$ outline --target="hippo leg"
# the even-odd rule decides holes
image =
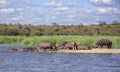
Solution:
[[[45,51],[46,49],[47,48],[42,49]]]
[[[108,45],[108,49],[111,49],[111,46]]]
[[[109,49],[109,45],[108,44],[107,49]]]
[[[71,50],[75,50],[74,46],[73,48],[72,46]]]
[[[103,45],[99,46],[103,48]]]
[[[52,47],[49,49],[52,50]]]
[[[110,48],[111,50],[111,46],[110,44]]]
[[[74,50],[76,50],[76,47],[74,47]]]

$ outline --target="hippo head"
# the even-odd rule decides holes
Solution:
[[[97,48],[94,46],[90,46],[90,48]]]
[[[57,50],[57,47],[55,46],[53,46],[53,50]]]
[[[97,45],[93,48],[98,48],[98,45]]]
[[[99,43],[96,43],[95,47],[94,45],[94,48],[98,48],[99,47]]]

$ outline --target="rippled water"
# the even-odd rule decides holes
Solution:
[[[60,53],[46,54],[27,52],[6,52],[6,50],[10,47],[15,47],[20,48],[20,46],[18,45],[8,45],[10,46],[6,45],[0,45],[0,72],[120,72],[120,54],[72,54]]]

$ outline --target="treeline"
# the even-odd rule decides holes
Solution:
[[[24,25],[19,23],[15,24],[3,24],[5,23],[0,24],[0,35],[11,36],[42,36],[47,35],[45,36],[54,35],[84,35],[82,36],[87,35],[105,35],[116,36],[120,36],[120,23],[115,21],[115,22],[110,23],[108,24],[104,22],[101,22],[97,25],[91,24],[93,25],[84,25],[81,23],[78,25],[60,25],[55,22],[50,25],[40,25],[24,24]]]

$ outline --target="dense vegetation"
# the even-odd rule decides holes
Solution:
[[[85,44],[95,46],[96,42],[100,39],[102,39],[102,38],[111,40],[113,42],[113,46],[111,47],[120,47],[120,37],[118,36],[77,36],[79,35],[75,36],[69,36],[71,35],[67,36],[32,36],[28,37],[24,36],[0,36],[0,44],[13,44],[11,43],[15,44],[19,44],[29,46],[38,46],[40,42],[51,42],[57,45],[57,46],[63,41],[74,41],[78,44]]]
[[[33,25],[29,24],[25,25],[21,24],[17,23],[19,24],[0,24],[0,35],[9,36],[41,36],[45,35],[43,36],[58,35],[82,35],[80,36],[87,35],[91,36],[96,35],[103,35],[116,36],[120,36],[120,23],[116,21],[113,22],[108,24],[104,22],[101,22],[97,25],[91,24],[93,25],[85,25],[81,24],[75,25],[60,25],[55,22],[50,25]]]
[[[14,24],[0,24],[0,44],[8,44],[15,43],[23,45],[32,46],[39,46],[37,45],[41,42],[52,42],[56,44],[57,46],[63,41],[74,41],[78,44],[86,44],[90,45],[95,46],[95,44],[98,40],[103,38],[110,39],[113,43],[113,47],[120,47],[120,23],[116,21],[113,22],[108,24],[105,22],[101,22],[97,25],[91,24],[93,25],[84,25],[80,23],[81,24],[75,25],[60,25],[55,22],[50,25],[39,25],[23,24],[18,24],[20,23]]]

